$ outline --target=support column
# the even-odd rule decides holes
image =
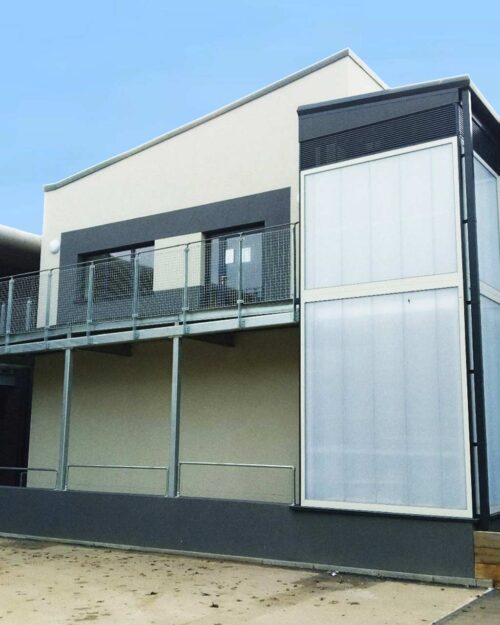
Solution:
[[[170,424],[171,429],[170,436],[170,447],[168,479],[168,497],[175,497],[178,495],[179,485],[179,451],[180,429],[180,411],[181,389],[182,348],[180,336],[172,339],[173,348],[172,355],[172,376],[171,399]]]
[[[60,427],[59,458],[57,481],[57,490],[67,490],[67,484],[68,461],[69,441],[71,404],[73,373],[73,354],[72,349],[68,348],[65,351],[62,410],[61,416]]]

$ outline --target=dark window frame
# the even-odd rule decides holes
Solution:
[[[84,270],[82,278],[78,277],[78,292],[77,301],[81,303],[88,303],[88,287],[89,271],[92,264],[97,268],[105,266],[109,272],[114,262],[119,263],[121,258],[127,258],[126,262],[130,268],[130,279],[129,289],[122,294],[115,292],[109,288],[109,276],[104,276],[104,280],[106,287],[102,291],[96,290],[94,281],[93,298],[94,301],[101,302],[129,298],[133,289],[133,268],[136,255],[145,252],[154,252],[154,241],[135,244],[102,250],[98,250],[88,253],[79,255],[79,264]],[[139,284],[141,291],[148,291],[147,284],[145,287],[140,280]],[[151,288],[152,290],[153,270],[151,267]],[[119,254],[123,252],[122,256],[113,257],[112,254]]]

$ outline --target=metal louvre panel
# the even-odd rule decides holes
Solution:
[[[461,104],[460,104],[455,108],[457,109],[458,123],[458,133],[462,138],[464,134],[464,113],[463,108]]]
[[[456,103],[442,107],[388,120],[374,124],[302,142],[301,144],[300,161],[302,170],[313,168],[359,157],[457,135],[460,128],[460,122]]]

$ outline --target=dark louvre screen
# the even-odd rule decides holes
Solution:
[[[376,153],[457,135],[460,130],[460,112],[456,104],[451,104],[441,107],[387,120],[373,124],[301,142],[300,161],[302,170],[329,164]]]

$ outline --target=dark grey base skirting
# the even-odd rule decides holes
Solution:
[[[79,492],[68,492],[0,487],[0,533],[96,543],[243,557],[294,563],[312,564],[428,576],[470,579],[474,577],[473,524],[469,521],[406,517],[315,510],[293,509],[285,505],[187,498],[172,499],[149,496]]]

